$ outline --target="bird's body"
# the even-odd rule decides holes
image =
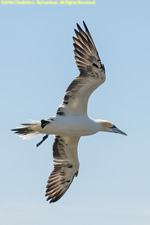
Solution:
[[[47,139],[48,135],[54,134],[55,138],[53,146],[53,155],[54,169],[50,175],[48,181],[46,193],[47,198],[50,202],[54,202],[61,198],[70,185],[74,177],[77,176],[79,168],[79,163],[78,159],[77,148],[80,137],[94,134],[100,131],[118,133],[126,135],[125,133],[120,130],[111,122],[102,120],[95,120],[88,117],[87,112],[88,99],[95,89],[105,82],[105,68],[101,61],[89,31],[85,23],[83,22],[85,28],[84,32],[77,23],[78,31],[76,29],[75,31],[77,38],[73,37],[75,51],[74,49],[76,63],[80,72],[80,75],[74,79],[67,89],[62,103],[58,109],[56,115],[45,120],[37,121],[32,121],[32,123],[22,124],[23,126],[12,130],[17,134],[24,139],[30,139],[40,134],[46,134],[41,141],[36,145],[38,146]]]
[[[42,129],[43,128],[39,127],[40,130],[38,131],[41,133],[49,134],[47,135],[53,134],[59,136],[65,135],[66,136],[85,136],[94,134],[100,131],[100,127],[101,127],[100,123],[96,122],[96,120],[90,119],[88,116],[84,115],[80,115],[66,116],[62,117],[62,116],[57,115],[53,117],[52,117],[46,121],[51,121]]]

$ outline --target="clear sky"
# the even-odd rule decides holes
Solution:
[[[62,5],[0,5],[0,105],[1,126],[0,189],[0,223],[4,225],[47,225],[51,224],[56,225],[62,224],[67,225],[92,225],[150,225],[150,84],[150,1],[128,0],[124,1],[116,0],[97,0],[96,5],[76,5],[72,6]],[[49,175],[52,170],[52,151],[53,135],[38,148],[35,147],[37,142],[41,140],[41,137],[28,141],[23,141],[9,130],[30,119],[40,120],[54,115],[63,98],[66,89],[69,84],[79,73],[74,58],[72,40],[77,21],[81,26],[84,19],[92,35],[102,61],[106,69],[106,82],[94,92],[89,101],[88,113],[90,117],[104,119],[111,121],[119,128],[128,134],[128,136],[108,133],[101,133],[88,137],[81,138],[78,148],[80,167],[79,174],[61,200],[53,204],[49,204],[44,196],[46,183]]]

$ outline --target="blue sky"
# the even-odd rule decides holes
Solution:
[[[150,146],[149,140],[150,118],[150,106],[149,102],[150,92],[150,71],[149,66],[150,62],[150,2],[145,0],[141,1],[128,1],[111,0],[97,1],[95,6],[85,6],[19,5],[11,6],[0,5],[0,26],[1,30],[0,41],[0,76],[1,90],[0,99],[1,105],[0,109],[1,121],[1,146],[0,169],[1,173],[0,212],[0,220],[2,225],[39,225],[43,224],[88,225],[121,225],[150,225]],[[9,129],[14,128],[23,122],[28,122],[28,119],[40,120],[54,115],[63,98],[66,89],[69,84],[79,73],[74,60],[72,38],[77,21],[81,26],[83,19],[87,24],[99,53],[100,57],[106,68],[106,82],[94,92],[89,101],[88,113],[90,117],[105,119],[111,121],[119,128],[128,134],[128,136],[106,133],[101,133],[88,137],[81,138],[78,148],[80,167],[79,174],[62,199],[54,204],[49,204],[44,197],[46,183],[49,175],[52,170],[52,149],[53,137],[49,137],[37,150],[36,143],[41,140],[41,137],[28,141],[23,141],[12,133]]]

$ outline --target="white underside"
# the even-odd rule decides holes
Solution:
[[[43,129],[41,127],[39,131],[41,133],[58,135],[63,136],[83,136],[90,135],[94,134],[100,130],[100,124],[95,121],[91,119],[87,116],[78,116],[80,115],[74,116],[60,116],[58,115],[50,118],[52,119],[49,125],[48,123]]]

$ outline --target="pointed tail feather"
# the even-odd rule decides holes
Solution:
[[[40,133],[41,127],[41,122],[37,121],[32,121],[32,123],[21,124],[22,126],[23,127],[18,127],[14,129],[11,129],[11,131],[13,131],[23,139],[31,139],[39,135],[41,132]]]

